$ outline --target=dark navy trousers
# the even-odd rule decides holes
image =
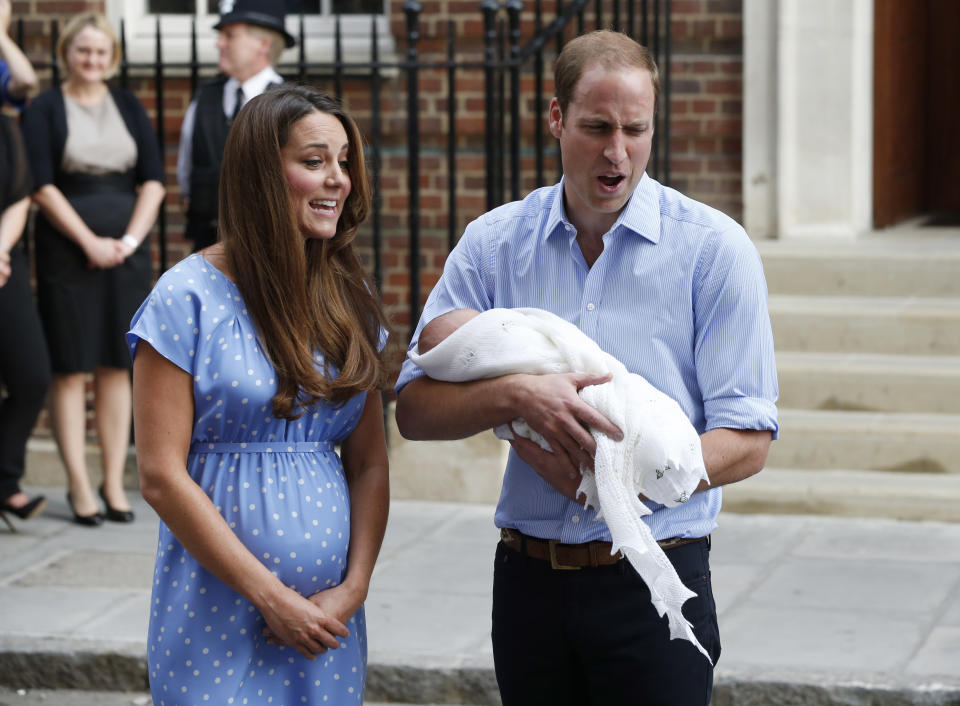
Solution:
[[[713,667],[691,643],[682,639],[670,640],[667,619],[659,616],[650,601],[649,589],[627,561],[604,567],[554,571],[548,562],[527,557],[500,544],[497,548],[494,577],[492,638],[497,678],[504,706],[708,706],[712,695]],[[693,625],[696,636],[716,663],[721,651],[709,566],[709,538],[702,541],[665,550],[684,584],[698,595],[684,603],[683,614]]]

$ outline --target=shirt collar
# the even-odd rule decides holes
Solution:
[[[622,226],[656,244],[660,238],[660,219],[659,196],[656,182],[644,173],[633,194],[611,229],[612,233]],[[565,211],[563,196],[564,177],[562,178],[555,188],[555,197],[548,216],[544,233],[546,238],[555,233],[573,233],[574,228]]]
[[[243,88],[244,95],[246,101],[263,93],[271,83],[282,83],[283,79],[275,70],[272,66],[268,66],[241,84],[236,78],[230,77],[227,81],[224,87],[224,93],[235,94],[238,86]]]

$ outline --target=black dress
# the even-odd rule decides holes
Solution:
[[[48,355],[30,284],[29,265],[21,239],[10,251],[11,276],[0,288],[0,386],[4,392],[0,397],[0,502],[19,491],[19,481],[24,471],[26,443],[42,407],[50,376]],[[30,177],[23,141],[16,124],[8,116],[0,115],[0,213],[30,194]]]
[[[111,269],[90,268],[84,250],[54,227],[44,215],[38,212],[35,224],[36,258],[39,307],[55,373],[89,372],[99,367],[131,368],[131,360],[124,340],[131,318],[152,287],[152,263],[147,242],[121,264]],[[128,91],[109,90],[129,133],[137,147],[136,165],[128,171],[93,174],[66,171],[62,164],[68,129],[63,93],[55,87],[34,98],[23,117],[23,129],[34,177],[34,191],[49,183],[58,187],[90,229],[102,237],[122,238],[137,200],[136,186],[150,180],[163,181],[163,170],[155,133],[139,101]]]

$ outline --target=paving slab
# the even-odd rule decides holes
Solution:
[[[716,674],[715,706],[758,704],[805,704],[887,706],[960,704],[960,524],[811,516],[752,515],[723,512],[713,538],[712,565],[723,647]],[[19,524],[18,534],[0,530],[0,686],[0,705],[54,703],[69,706],[133,704],[146,693],[145,634],[158,520],[141,498],[133,496],[138,521],[131,526],[109,525],[92,530],[67,522],[65,503],[54,498],[43,517]],[[489,637],[493,554],[497,539],[491,504],[395,500],[367,604],[370,653],[368,703],[499,704]],[[84,696],[103,692],[120,700],[83,701]],[[22,701],[48,691],[54,701]]]

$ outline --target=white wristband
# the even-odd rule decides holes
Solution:
[[[121,239],[121,243],[122,242],[129,247],[134,251],[138,249],[140,242],[133,236],[129,234],[124,234]]]

